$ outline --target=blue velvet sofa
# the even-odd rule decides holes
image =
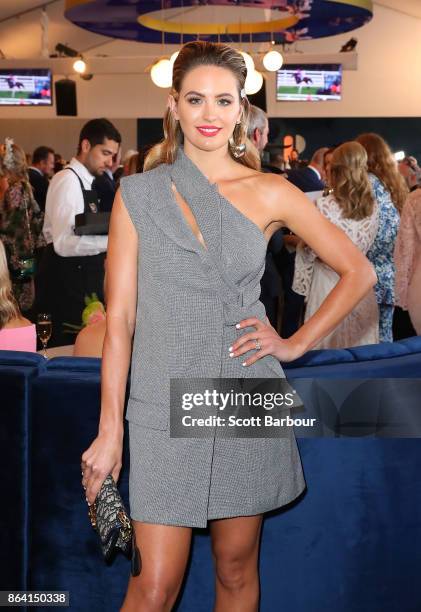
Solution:
[[[292,504],[267,516],[264,524],[260,559],[262,612],[355,612],[415,612],[421,610],[421,584],[419,577],[421,562],[421,443],[419,439],[365,437],[298,438],[298,442],[307,484],[307,491]],[[46,363],[40,355],[2,351],[0,356],[1,414],[0,438],[3,457],[0,476],[4,494],[0,512],[2,543],[0,550],[0,590],[64,590],[70,592],[70,610],[80,612],[113,612],[119,610],[127,585],[129,566],[125,558],[119,556],[110,567],[103,563],[95,535],[88,521],[86,505],[80,483],[80,457],[95,435],[99,416],[100,361],[95,359],[56,358]],[[313,351],[284,367],[290,381],[308,378],[395,378],[421,378],[421,336],[394,343],[331,351]],[[211,611],[214,591],[209,536],[205,529],[194,532],[191,559],[176,609],[180,612]],[[126,447],[120,489],[127,503],[128,475],[128,458]]]

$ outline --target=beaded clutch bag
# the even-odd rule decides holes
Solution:
[[[136,544],[135,532],[132,525],[114,480],[110,473],[105,480],[100,490],[94,503],[89,506],[89,517],[92,525],[99,535],[101,547],[105,561],[111,562],[118,551],[119,550],[128,557],[131,558],[131,571],[133,576],[139,575],[141,570],[141,562],[139,550]]]

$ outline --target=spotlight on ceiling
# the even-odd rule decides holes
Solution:
[[[341,47],[340,52],[350,52],[355,50],[358,42],[356,38],[352,38],[348,41]]]
[[[77,51],[61,43],[58,43],[55,48],[55,51],[60,55],[58,56],[75,57],[80,57],[80,53]]]

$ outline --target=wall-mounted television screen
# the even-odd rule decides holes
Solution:
[[[294,65],[290,64],[284,66],[276,72],[276,101],[314,101],[341,100],[342,80],[342,66],[339,64],[298,64]]]
[[[44,106],[52,104],[51,84],[52,82],[51,70],[47,69],[9,69],[11,70],[0,69],[0,105],[23,105]]]

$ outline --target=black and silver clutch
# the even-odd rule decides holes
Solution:
[[[109,474],[104,481],[95,501],[89,508],[89,517],[92,525],[99,535],[102,552],[106,562],[111,562],[119,550],[126,556],[131,559],[131,572],[133,576],[139,575],[141,570],[141,565],[140,554],[136,543],[135,532],[132,526],[130,518],[127,513],[113,477]]]

